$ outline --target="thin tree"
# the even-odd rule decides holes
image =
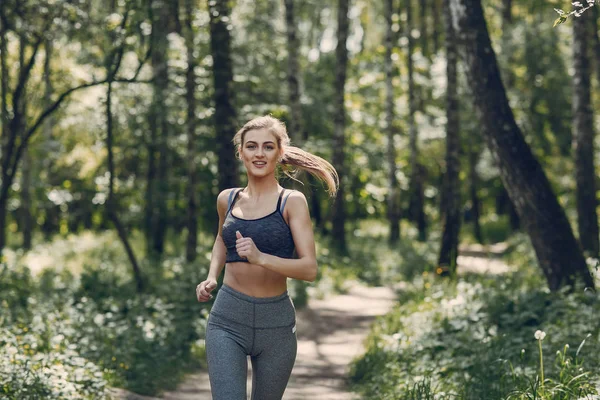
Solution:
[[[416,98],[416,90],[414,78],[414,65],[413,61],[414,45],[414,41],[412,33],[413,26],[412,15],[412,0],[406,0],[405,4],[406,14],[406,33],[408,46],[407,53],[408,97],[408,117],[410,160],[410,194],[409,215],[413,221],[416,221],[419,234],[419,240],[424,241],[426,238],[426,223],[424,209],[424,168],[421,164],[419,159],[418,136],[418,132],[415,120],[415,114],[417,109]]]
[[[469,171],[469,196],[471,205],[470,212],[470,219],[473,223],[473,233],[478,243],[483,244],[484,240],[480,222],[481,211],[481,203],[478,192],[479,184],[480,180],[477,168],[480,153],[479,144],[471,142],[468,145]]]
[[[432,38],[433,42],[433,53],[435,54],[439,50],[440,44],[439,45],[440,39],[440,33],[439,28],[441,24],[440,21],[440,10],[444,7],[440,4],[440,0],[432,0],[431,5],[431,9],[433,16]]]
[[[25,149],[23,157],[21,171],[20,194],[21,194],[20,217],[20,228],[23,235],[22,245],[23,249],[28,250],[32,248],[32,233],[33,229],[32,202],[31,190],[32,170],[31,149]],[[20,36],[19,62],[21,66],[25,61],[25,53],[27,40],[24,34]],[[21,101],[22,104],[16,106],[21,108],[21,111],[24,116],[28,115],[26,96],[27,98],[27,87],[25,87]],[[23,122],[26,122],[24,117]]]
[[[214,98],[215,110],[214,117],[218,159],[219,189],[223,190],[227,188],[238,186],[238,167],[231,145],[236,129],[236,112],[234,106],[234,93],[232,89],[233,81],[233,70],[231,56],[231,36],[228,28],[231,24],[230,15],[230,1],[209,0],[210,28],[210,43],[213,65]]]
[[[349,29],[349,20],[348,16],[349,4],[349,0],[338,0],[338,18],[335,77],[334,120],[333,152],[332,163],[339,175],[340,184],[334,204],[332,219],[332,240],[336,248],[345,253],[347,249],[345,230],[346,215],[345,206],[345,190],[343,182],[343,177],[345,174],[345,136],[346,114],[344,102],[348,58],[347,41]]]
[[[164,249],[164,242],[167,229],[167,203],[168,181],[167,183],[169,126],[165,109],[169,84],[168,77],[168,44],[167,37],[170,19],[171,7],[163,0],[151,0],[152,36],[151,64],[153,71],[153,93],[152,102],[149,112],[149,120],[150,140],[148,144],[148,159],[145,220],[147,253],[162,254]]]
[[[185,8],[184,33],[187,52],[186,87],[187,117],[186,125],[187,129],[187,153],[186,157],[188,185],[187,186],[187,220],[186,261],[191,262],[197,258],[197,253],[196,249],[198,240],[198,207],[196,159],[197,155],[196,146],[196,125],[197,120],[196,115],[197,102],[195,97],[196,87],[194,70],[197,64],[196,58],[194,56],[194,41],[193,18],[195,0],[185,0]]]
[[[419,6],[419,13],[420,11],[419,20],[419,28],[421,52],[424,57],[429,57],[428,41],[427,18],[427,11],[429,7],[429,2],[434,3],[430,0],[422,0],[418,2]]]
[[[572,127],[576,182],[576,197],[579,240],[583,249],[589,256],[597,257],[599,253],[599,232],[596,208],[598,203],[596,195],[596,178],[594,164],[594,119],[590,89],[591,81],[591,73],[589,49],[589,24],[590,18],[593,14],[588,12],[573,20],[573,63],[574,67],[573,82],[574,87],[572,109],[574,118]]]
[[[386,96],[386,127],[388,140],[387,145],[388,177],[388,185],[387,212],[390,224],[390,232],[389,241],[391,245],[397,243],[400,237],[400,216],[398,203],[399,195],[399,187],[397,177],[395,140],[394,111],[393,62],[392,55],[394,48],[393,40],[394,36],[393,27],[393,15],[394,13],[393,0],[386,0],[385,7],[386,30],[385,41],[385,60],[384,64],[385,72]]]
[[[598,33],[599,28],[598,24],[598,20],[600,17],[600,6],[592,7],[591,28],[591,35],[592,45],[595,63],[595,69],[597,84],[600,85],[600,37]]]
[[[287,76],[288,88],[288,99],[291,116],[289,126],[289,131],[292,139],[298,147],[302,145],[304,136],[301,104],[300,99],[300,88],[299,79],[300,75],[298,55],[300,47],[300,42],[297,35],[297,31],[294,6],[294,0],[284,0],[285,10],[286,27],[288,62],[288,72]],[[308,301],[307,282],[300,280],[293,280],[294,296],[294,301],[297,306],[302,307],[306,305]],[[303,177],[302,182],[309,182],[310,178],[306,179]],[[316,190],[312,190],[312,196],[316,196]],[[309,187],[314,189],[314,185]]]
[[[545,275],[550,289],[554,291],[564,286],[573,286],[579,276],[587,287],[594,288],[593,280],[564,211],[560,205],[541,166],[532,153],[515,121],[514,116],[508,102],[488,32],[480,0],[451,0],[451,14],[464,58],[468,81],[472,91],[474,104],[479,110],[480,120],[489,149],[497,161],[503,183],[507,189],[533,245],[540,265]]]
[[[446,69],[447,80],[446,99],[446,168],[442,190],[443,228],[438,264],[442,273],[453,276],[456,272],[461,217],[460,210],[460,182],[459,178],[460,166],[459,154],[460,150],[460,138],[459,111],[457,75],[457,51],[455,43],[455,37],[450,14],[449,0],[444,0],[445,41],[447,62]]]

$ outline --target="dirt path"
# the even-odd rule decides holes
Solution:
[[[394,303],[395,295],[391,289],[384,287],[367,287],[354,283],[346,294],[333,296],[322,300],[310,299],[307,308],[297,311],[298,356],[283,400],[304,400],[308,399],[331,400],[353,400],[359,398],[346,388],[346,379],[349,363],[364,350],[362,344],[375,317],[387,313]],[[206,370],[189,375],[179,386],[176,391],[165,393],[161,398],[167,400],[211,400],[210,387]],[[136,400],[147,400],[156,398],[141,396],[118,390],[113,392],[119,399]],[[248,391],[250,393],[251,381],[249,372]]]

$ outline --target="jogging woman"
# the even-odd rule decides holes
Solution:
[[[214,243],[208,277],[195,288],[198,301],[204,302],[213,298],[211,293],[217,286],[217,279],[225,265],[223,284],[217,295],[209,316],[206,335],[207,360],[213,400],[246,400],[247,356],[252,360],[252,400],[281,400],[295,361],[297,348],[294,306],[287,292],[287,279],[292,278],[312,282],[318,273],[313,231],[306,198],[301,192],[285,189],[278,184],[276,171],[280,167],[288,176],[292,167],[307,171],[326,183],[330,195],[335,196],[338,183],[337,173],[330,163],[319,157],[292,146],[284,124],[270,115],[253,119],[245,124],[234,137],[238,158],[243,162],[247,173],[247,187],[222,190],[217,199],[219,230]]]

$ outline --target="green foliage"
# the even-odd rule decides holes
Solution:
[[[208,304],[196,302],[195,287],[207,273],[206,268],[184,262],[181,258],[171,257],[144,267],[148,273],[149,289],[144,293],[137,293],[128,273],[123,274],[124,265],[120,260],[121,254],[106,253],[105,257],[91,258],[98,248],[88,250],[83,256],[89,260],[82,272],[76,276],[65,270],[46,269],[34,279],[26,268],[13,266],[5,267],[0,280],[0,302],[8,313],[3,312],[0,321],[0,358],[5,365],[0,370],[0,387],[10,399],[23,398],[24,393],[30,393],[33,398],[103,398],[106,385],[125,387],[141,394],[155,394],[174,385],[185,371],[198,364],[191,353],[200,354]],[[198,248],[203,254],[208,248]],[[68,260],[55,260],[59,264]]]
[[[434,398],[474,400],[479,399],[575,399],[598,394],[594,383],[600,375],[600,362],[594,355],[600,351],[600,317],[596,311],[600,301],[600,296],[586,292],[564,293],[548,293],[536,266],[529,264],[506,276],[497,277],[466,276],[456,281],[442,281],[428,273],[415,278],[400,291],[399,305],[390,313],[379,319],[367,341],[367,352],[353,364],[352,379],[356,389],[372,398],[389,399],[425,399]],[[540,328],[548,334],[541,347],[534,337],[534,332]],[[543,365],[545,380],[541,380],[540,349],[544,352]]]

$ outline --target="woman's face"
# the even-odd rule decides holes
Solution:
[[[239,151],[240,157],[243,162],[249,174],[261,177],[274,173],[279,159],[281,155],[281,149],[278,147],[275,135],[266,129],[250,130],[245,134],[244,141]]]

